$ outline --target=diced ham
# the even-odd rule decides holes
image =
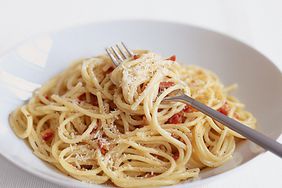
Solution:
[[[172,124],[179,124],[184,122],[185,120],[185,118],[182,112],[180,112],[173,115],[173,116],[168,119],[167,123]]]
[[[140,56],[135,54],[134,53],[133,58],[134,60],[138,59]]]
[[[100,148],[100,150],[103,156],[104,155],[108,152],[107,151],[105,148]]]
[[[99,139],[98,140],[98,145],[100,150],[103,155],[104,155],[108,152],[107,151],[106,147],[105,147],[103,142]]]
[[[47,142],[51,140],[52,140],[52,139],[54,135],[54,131],[51,129],[49,128],[41,132],[42,139]]]
[[[164,90],[165,89],[166,89],[174,85],[176,83],[172,82],[160,82],[159,87],[159,92],[163,92]]]
[[[197,110],[190,106],[191,105],[186,105],[186,106],[182,111],[175,114],[171,117],[168,119],[167,123],[172,124],[180,124],[184,122],[185,122],[186,118],[184,115],[184,113],[189,113],[197,111]]]
[[[174,85],[174,82],[160,82],[160,88],[166,88],[170,87]]]
[[[196,112],[197,110],[191,106],[190,105],[186,105],[186,106],[183,110],[183,112],[188,113]]]
[[[176,56],[174,55],[166,59],[167,60],[176,61]]]
[[[230,109],[229,105],[225,102],[223,106],[217,110],[219,112],[225,115],[229,115],[228,114],[230,110]]]

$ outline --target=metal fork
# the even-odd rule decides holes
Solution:
[[[122,42],[119,43],[121,44],[116,44],[112,46],[105,49],[107,53],[116,67],[121,63],[124,61],[129,59],[133,57],[134,55],[134,53]]]
[[[173,97],[167,97],[163,100],[166,101],[176,101],[183,102],[191,106],[210,117],[221,123],[232,130],[240,134],[265,149],[277,155],[282,158],[282,144],[255,130],[250,128],[247,126],[213,109],[184,94],[181,95]]]

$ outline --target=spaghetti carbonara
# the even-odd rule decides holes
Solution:
[[[235,119],[250,127],[255,128],[256,119],[250,113],[244,110],[244,105],[228,94],[236,86],[224,87],[215,74],[199,67],[181,65],[176,62],[175,56],[165,59],[154,53],[147,51],[137,51],[135,57],[115,68],[107,55],[80,60],[56,76],[41,87],[28,102],[10,114],[10,125],[18,137],[27,140],[35,155],[54,166],[64,173],[79,180],[95,184],[112,183],[117,186],[124,187],[146,187],[172,185],[184,180],[196,178],[201,170],[206,167],[217,167],[223,164],[231,158],[236,145],[235,138],[243,138],[242,136],[230,130],[214,120],[189,106],[179,102],[166,102],[162,100],[166,97],[175,95],[180,92],[184,93],[230,117]]]

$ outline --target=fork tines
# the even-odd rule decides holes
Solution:
[[[134,53],[128,48],[127,47],[123,42],[120,42],[120,44],[117,44],[108,48],[106,48],[106,51],[110,57],[113,63],[117,66],[121,63],[127,59],[132,57],[133,55],[134,57]]]

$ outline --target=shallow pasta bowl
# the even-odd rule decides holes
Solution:
[[[134,20],[130,21],[117,21],[91,24],[67,29],[33,38],[22,43],[0,58],[0,132],[0,153],[11,162],[31,173],[52,182],[67,186],[85,187],[89,185],[66,176],[37,158],[25,142],[15,136],[8,123],[8,116],[10,112],[30,97],[33,90],[68,66],[73,61],[80,58],[93,56],[104,53],[104,48],[118,41],[124,41],[133,49],[146,49],[168,56],[176,53],[179,63],[195,64],[214,71],[225,85],[238,83],[240,89],[234,93],[242,102],[246,104],[247,108],[258,120],[258,130],[276,140],[281,133],[282,83],[281,72],[265,57],[250,47],[229,37],[204,29],[183,24],[155,21]],[[191,182],[184,182],[174,187],[180,187],[208,181],[214,176],[230,170],[242,165],[263,152],[260,148],[248,141],[243,141],[238,144],[232,159],[223,166],[213,169],[207,169],[201,172],[199,180]]]

